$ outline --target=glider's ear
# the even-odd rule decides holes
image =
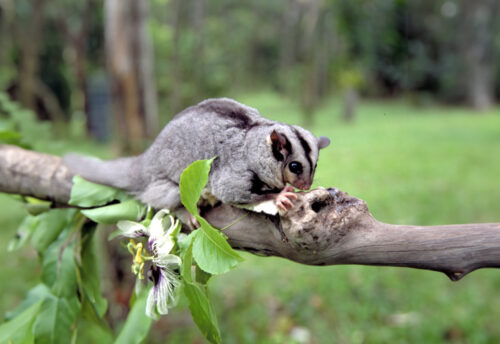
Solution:
[[[330,144],[330,139],[328,137],[322,136],[318,138],[318,148],[321,149],[328,147]]]
[[[286,137],[275,130],[274,129],[267,139],[267,142],[271,145],[274,157],[279,161],[283,161],[288,153],[287,149],[288,141]]]

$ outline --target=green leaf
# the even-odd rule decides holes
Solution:
[[[108,344],[114,343],[114,336],[111,330],[101,319],[97,319],[96,321],[90,320],[85,316],[85,309],[89,309],[91,306],[86,306],[82,305],[82,311],[83,317],[79,317],[77,321],[77,325],[78,337],[76,343],[86,344],[89,343]]]
[[[99,317],[103,317],[107,308],[107,300],[102,296],[101,292],[99,266],[99,261],[96,249],[96,241],[94,233],[96,225],[91,224],[92,228],[84,227],[86,230],[83,236],[81,247],[81,282],[83,290],[90,303],[95,309],[96,313]]]
[[[51,206],[50,202],[46,202],[42,203],[24,203],[23,206],[29,214],[35,216],[51,210]]]
[[[191,243],[191,242],[196,236],[198,232],[196,229],[195,231],[193,231],[188,235],[182,238],[182,240],[179,240],[179,237],[177,237],[177,244],[179,249],[179,253],[182,257]]]
[[[77,283],[77,274],[74,247],[74,242],[70,241],[71,235],[74,231],[78,219],[77,212],[72,211],[60,214],[66,217],[66,225],[55,240],[45,250],[42,261],[42,280],[50,289],[50,293],[45,296],[39,315],[36,320],[34,326],[35,339],[37,343],[67,343],[71,337],[76,319],[81,309],[81,305],[77,295],[78,290]],[[52,214],[52,211],[45,214]],[[84,219],[80,215],[79,219]]]
[[[82,305],[81,316],[78,323],[79,335],[78,342],[88,343],[92,342],[109,343],[113,343],[113,333],[104,317],[107,307],[107,300],[102,296],[100,283],[99,260],[96,247],[96,238],[95,233],[97,225],[94,223],[86,223],[82,229],[82,234],[80,258],[80,268],[78,278],[81,294],[81,301]]]
[[[20,147],[29,149],[30,147],[29,145],[24,142],[23,141],[22,137],[18,132],[7,130],[0,130],[0,143],[15,145],[20,146]]]
[[[68,343],[71,337],[75,322],[80,309],[80,305],[76,296],[70,299],[64,298],[59,298],[53,295],[51,295],[43,301],[40,312],[36,319],[34,326],[34,331],[36,342],[38,344],[60,344],[58,343],[64,344]]]
[[[200,232],[195,238],[193,246],[193,254],[196,261],[200,268],[209,273],[214,274],[220,274],[226,272],[244,260],[227,242],[223,234],[209,224],[204,218],[197,216],[197,218],[201,226],[202,227],[196,231]]]
[[[203,189],[207,183],[211,165],[214,158],[207,160],[198,160],[194,162],[185,169],[181,175],[180,180],[180,190],[181,200],[185,208],[199,220],[201,227],[193,243],[193,253],[196,261],[201,268],[207,272],[215,274],[223,273],[227,271],[243,260],[229,245],[223,235],[198,214],[197,204]]]
[[[182,173],[180,177],[180,182],[179,186],[180,190],[181,201],[184,206],[190,213],[194,215],[198,214],[197,204],[203,189],[207,183],[211,164],[215,158],[207,160],[198,160],[189,165]]]
[[[121,200],[128,198],[123,191],[111,187],[93,183],[86,180],[79,176],[75,176],[73,179],[73,186],[71,190],[71,196],[69,204],[81,207],[92,207],[104,205],[114,200]]]
[[[25,245],[26,242],[30,239],[32,235],[39,223],[39,218],[32,216],[26,216],[23,220],[18,229],[14,238],[9,242],[8,247],[8,251],[13,251],[18,249]]]
[[[99,259],[96,248],[96,241],[95,232],[97,224],[93,223],[86,223],[82,229],[82,233],[80,257],[80,264],[77,277],[80,291],[81,307],[81,315],[78,321],[78,338],[77,342],[86,343],[112,343],[114,340],[112,331],[104,317],[107,307],[107,300],[102,296],[101,292],[99,266]]]
[[[196,282],[200,283],[202,285],[206,285],[209,281],[212,276],[212,274],[208,273],[207,272],[203,270],[197,265],[195,270]]]
[[[73,245],[66,246],[63,240],[58,240],[51,245],[44,255],[42,265],[42,281],[51,288],[53,295],[60,297],[71,297],[76,295],[77,289],[76,263],[73,249]]]
[[[39,221],[37,226],[33,233],[31,243],[38,252],[42,254],[59,235],[64,228],[72,221],[77,209],[55,209],[48,212],[46,212],[38,216]]]
[[[40,283],[29,291],[26,296],[24,300],[13,310],[8,312],[5,317],[7,321],[16,318],[20,314],[33,305],[43,300],[51,294],[49,289],[44,283]]]
[[[70,344],[76,344],[78,339],[79,339],[78,332],[78,327],[77,327],[72,331],[72,335],[71,339]]]
[[[148,291],[144,290],[135,301],[129,313],[126,322],[114,344],[129,344],[142,343],[147,336],[153,320],[145,315],[146,303],[148,295]]]
[[[177,239],[178,235],[181,231],[182,227],[182,223],[179,219],[176,226],[170,235],[174,238]]]
[[[80,333],[79,337],[89,337],[87,331],[91,331],[98,334],[100,336],[102,336],[100,340],[91,340],[83,341],[83,343],[112,343],[114,340],[114,336],[112,331],[107,322],[104,318],[100,316],[96,313],[96,309],[89,299],[84,297],[82,300],[81,316],[78,319],[78,328],[80,329]],[[81,331],[83,326],[86,330]],[[80,339],[78,342],[82,342]]]
[[[194,237],[188,238],[185,239],[190,241],[182,257],[182,262],[181,275],[184,281],[188,282],[192,282],[192,263],[193,265],[192,258],[192,251],[193,241],[196,236],[192,236]]]
[[[201,332],[210,343],[220,343],[220,332],[218,327],[216,315],[212,305],[207,296],[197,284],[184,281],[184,292],[189,302],[189,307],[193,320]]]
[[[9,141],[21,140],[21,135],[17,132],[8,130],[0,130],[0,142],[5,143],[9,143]]]
[[[87,217],[95,222],[103,224],[113,224],[121,220],[125,220],[136,221],[143,217],[147,208],[147,207],[139,202],[134,200],[131,200],[120,203],[102,207],[93,209],[82,210],[81,212]]]
[[[32,329],[36,317],[39,312],[42,301],[38,301],[26,309],[16,317],[14,319],[0,325],[0,343],[18,343],[23,344],[34,343],[35,338]]]
[[[192,273],[193,257],[192,252],[193,242],[197,236],[194,235],[185,239],[185,241],[188,241],[187,246],[182,256],[182,262],[181,275],[184,281],[191,283],[193,282],[192,277]],[[196,281],[202,284],[202,285],[206,285],[211,276],[212,275],[208,273],[199,268],[199,266],[196,266]],[[200,231],[196,231],[192,233],[195,234],[200,233]]]

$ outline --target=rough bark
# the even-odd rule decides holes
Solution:
[[[262,255],[283,257],[303,264],[320,265],[352,264],[397,266],[433,270],[443,272],[452,280],[456,281],[475,269],[489,267],[500,268],[500,223],[493,223],[433,226],[392,225],[380,222],[372,217],[365,202],[335,188],[320,188],[307,192],[299,192],[293,208],[284,215],[271,216],[249,212],[225,204],[204,211],[204,216],[215,226],[221,228],[236,221],[236,223],[224,231],[233,247]],[[0,145],[0,191],[38,197],[60,203],[67,203],[70,193],[72,176],[59,157],[38,153],[7,145]]]
[[[5,145],[0,145],[0,191],[2,192],[19,194],[51,201],[62,204],[69,202],[73,176],[62,162],[61,158],[46,154],[25,150],[15,146]]]

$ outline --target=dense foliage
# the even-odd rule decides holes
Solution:
[[[155,72],[161,112],[168,116],[201,99],[259,87],[275,90],[298,100],[304,110],[313,111],[325,96],[332,93],[340,94],[347,88],[355,88],[369,96],[410,94],[417,103],[425,103],[435,99],[450,102],[464,102],[470,98],[471,88],[485,87],[487,94],[500,94],[500,68],[494,63],[500,55],[498,2],[486,0],[471,2],[456,0],[421,2],[400,0],[384,1],[359,0],[300,1],[292,0],[237,2],[225,0],[210,1],[194,0],[155,0],[150,3],[149,28],[155,52]],[[105,66],[104,43],[103,0],[97,0],[31,3],[24,0],[7,5],[8,1],[0,4],[0,35],[2,42],[0,57],[0,89],[7,90],[15,96],[23,76],[24,62],[31,54],[35,54],[38,77],[56,97],[63,112],[88,111],[88,102],[82,98],[89,89],[96,89]],[[54,118],[55,109],[46,108],[51,104],[44,95],[37,103],[39,115]],[[29,38],[31,29],[35,35],[36,45]],[[38,21],[32,20],[36,10],[40,10]]]
[[[213,227],[198,214],[197,204],[207,180],[212,160],[194,162],[181,175],[180,193],[183,204],[199,223],[201,228],[188,235],[180,233],[181,225],[167,210],[159,210],[153,217],[153,211],[118,190],[88,182],[78,176],[74,178],[70,204],[83,209],[51,209],[42,202],[25,198],[28,208],[37,212],[25,218],[16,236],[9,244],[9,251],[17,250],[30,241],[38,254],[41,266],[41,281],[29,291],[23,302],[6,316],[6,322],[0,325],[0,341],[20,343],[67,343],[70,337],[72,343],[85,343],[89,342],[110,343],[116,338],[116,343],[142,343],[147,336],[153,320],[167,314],[169,308],[175,307],[181,294],[187,298],[193,320],[210,343],[219,343],[221,337],[214,309],[209,299],[207,283],[212,275],[226,272],[243,259],[229,246],[223,234]],[[137,277],[135,290],[131,297],[129,315],[116,337],[106,318],[108,301],[102,296],[99,266],[103,265],[96,252],[95,233],[97,224],[116,224],[119,229],[109,237],[128,238],[127,248],[132,255],[132,271]],[[151,280],[152,286],[144,283],[145,275]],[[112,200],[119,203],[108,205]]]

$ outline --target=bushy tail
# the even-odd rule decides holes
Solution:
[[[122,189],[128,191],[135,191],[141,188],[142,185],[140,157],[136,157],[120,158],[115,160],[105,161],[96,158],[83,156],[75,154],[67,154],[63,159],[66,166],[74,173],[89,181]]]

